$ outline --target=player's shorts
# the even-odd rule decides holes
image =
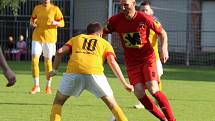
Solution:
[[[158,83],[159,83],[157,68],[157,64],[156,60],[151,60],[147,62],[137,66],[133,67],[127,69],[127,72],[129,80],[132,85],[136,85],[138,83],[143,83],[144,86],[147,81],[158,81]]]
[[[157,69],[158,75],[160,78],[163,74],[163,69],[162,64],[160,60],[161,59],[157,60]]]
[[[43,52],[43,56],[51,59],[55,54],[56,52],[56,47],[55,43],[43,43],[38,41],[34,41],[33,39],[32,44],[32,55],[36,55],[40,56]]]
[[[70,96],[74,96],[78,97],[85,89],[92,93],[93,94],[98,98],[100,98],[104,96],[113,96],[113,93],[111,88],[109,84],[105,75],[86,74],[74,74],[64,73],[59,87],[59,92],[63,94],[63,95]]]

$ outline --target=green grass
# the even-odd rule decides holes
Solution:
[[[214,67],[193,67],[171,66],[164,66],[164,74],[162,78],[163,85],[163,89],[169,100],[172,106],[177,121],[215,121],[215,71]],[[45,81],[43,65],[42,62],[40,66],[42,71],[41,76],[41,81],[40,83],[42,91],[41,93],[34,95],[29,95],[28,93],[32,87],[31,66],[31,62],[9,62],[10,66],[12,67],[16,74],[17,78],[17,82],[15,86],[10,88],[5,87],[6,83],[5,79],[1,73],[0,78],[0,121],[48,121],[53,99],[56,94],[49,95],[44,94]],[[63,121],[108,121],[112,115],[106,107],[102,101],[96,98],[91,94],[85,91],[79,98],[72,97],[68,100],[64,106],[63,111]],[[106,68],[106,74],[112,87],[115,96],[118,102],[129,119],[129,121],[159,121],[145,110],[138,110],[133,108],[133,106],[137,101],[133,94],[126,92],[122,87],[122,86],[116,78],[108,68]],[[53,92],[55,93],[58,87],[59,81],[61,78],[62,73],[61,73],[53,79]],[[65,64],[61,64],[61,71],[65,70]],[[124,66],[121,65],[123,70],[124,73]]]

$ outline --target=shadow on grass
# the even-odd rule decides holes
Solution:
[[[202,81],[215,82],[215,68],[213,67],[207,67],[189,66],[190,67],[182,66],[176,66],[173,65],[169,66],[164,66],[164,73],[161,79],[164,80],[170,80],[181,81],[179,80],[188,81]],[[18,62],[14,61],[10,61],[8,62],[10,66],[16,73],[17,74],[31,74],[31,61],[20,61]],[[105,70],[104,71],[105,75],[110,78],[116,78],[116,77],[111,70],[107,64],[105,62],[104,66]],[[126,72],[125,65],[120,64],[120,67],[125,77],[127,78],[127,76]],[[66,70],[66,63],[62,63],[60,66],[60,71],[61,73]],[[44,71],[44,65],[42,61],[40,63],[40,68],[41,72],[45,72]],[[42,74],[44,73],[40,73]]]
[[[186,81],[202,81],[215,82],[215,69],[212,67],[199,67],[195,66],[191,67],[179,66],[166,66],[168,67],[164,67],[164,73],[162,77],[160,77],[164,80],[176,80],[181,81],[179,80]]]
[[[42,105],[40,106],[47,105],[53,105],[51,104],[45,104],[31,103],[14,103],[8,102],[6,103],[0,102],[0,105]]]
[[[11,68],[16,74],[27,74],[31,75],[32,73],[31,61],[8,61],[8,64]],[[44,62],[42,61],[40,61],[39,67],[41,72],[43,73],[41,73],[42,75],[45,71],[44,66]],[[60,66],[59,72],[61,72],[61,73],[66,70],[66,64],[64,63],[63,62]]]
[[[49,103],[30,103],[22,102],[24,103],[20,102],[0,102],[0,105],[24,105],[29,106],[27,105],[36,106],[40,106],[49,105],[53,105],[51,103],[47,104]],[[95,107],[101,106],[101,107],[106,105],[102,105],[90,104],[68,104],[70,105],[66,104],[63,106],[72,107],[93,107],[97,106]]]
[[[203,103],[201,102],[208,103],[206,102],[210,103],[214,103],[215,101],[215,100],[211,99],[212,100],[206,99],[185,99],[187,98],[180,99],[172,98],[168,98],[168,100],[171,100],[185,102],[198,102]]]

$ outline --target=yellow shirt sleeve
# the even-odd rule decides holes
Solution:
[[[59,22],[60,22],[60,26],[58,27],[64,27],[65,26],[64,19],[63,15],[59,8],[59,7],[56,6],[56,11],[57,9],[56,13],[55,20]]]

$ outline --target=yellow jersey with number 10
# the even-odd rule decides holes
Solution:
[[[98,36],[94,35],[88,35],[83,34],[79,35],[70,39],[65,45],[70,47],[72,51],[70,55],[70,59],[69,59],[67,68],[66,73],[71,73],[90,74],[105,74],[103,73],[104,69],[103,64],[107,56],[107,55],[111,54],[115,56],[114,50],[113,49],[109,42],[108,42],[104,39]]]

